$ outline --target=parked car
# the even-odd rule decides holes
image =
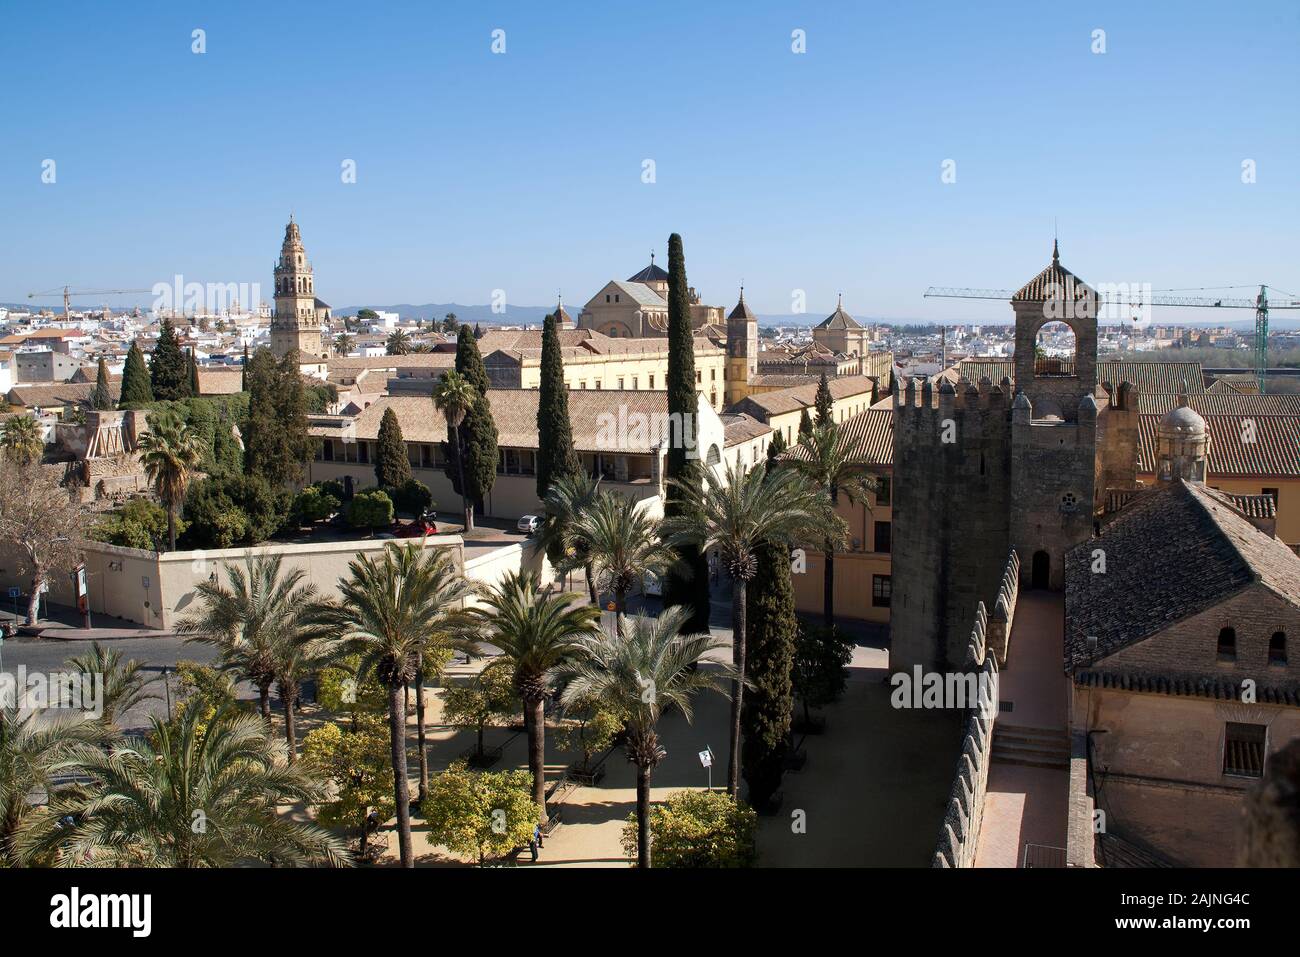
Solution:
[[[529,514],[521,517],[518,521],[516,526],[518,531],[528,534],[532,534],[538,531],[542,524],[542,516]]]

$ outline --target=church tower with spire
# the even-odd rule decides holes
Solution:
[[[274,268],[275,292],[275,310],[271,325],[271,350],[278,359],[297,349],[300,361],[307,372],[322,364],[324,356],[321,337],[322,317],[328,312],[317,307],[312,266],[307,258],[298,225],[291,216],[286,227],[280,257]]]
[[[758,336],[756,316],[745,302],[742,285],[738,303],[727,318],[727,354],[724,372],[725,386],[724,404],[728,407],[748,396],[751,379],[757,374],[758,348]]]

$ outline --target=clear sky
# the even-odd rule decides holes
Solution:
[[[1010,320],[1006,304],[923,300],[927,285],[1016,287],[1048,262],[1055,221],[1064,263],[1086,280],[1186,287],[1268,282],[1300,292],[1300,1],[1076,3],[601,2],[573,3],[0,2],[0,130],[0,302],[66,283],[84,288],[147,287],[158,281],[260,282],[265,295],[289,211],[300,221],[321,297],[332,303],[487,302],[496,288],[517,304],[583,303],[609,278],[627,278],[676,230],[684,235],[689,278],[708,302],[732,305],[740,282],[758,313],[790,313],[794,289],[806,291],[808,313],[826,315],[842,290],[848,311],[861,317]],[[206,30],[206,54],[191,53],[194,29]],[[43,160],[56,160],[56,183],[41,183]],[[793,30],[806,30],[806,53],[791,52]],[[505,54],[492,53],[492,30],[505,30]],[[356,183],[341,182],[343,161],[356,161]],[[1256,183],[1242,183],[1242,161],[1255,161]],[[956,182],[942,183],[943,161],[955,160]],[[1092,53],[1096,29],[1105,30],[1105,54]],[[642,182],[645,159],[655,161],[655,183]]]

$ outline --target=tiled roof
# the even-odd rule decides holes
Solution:
[[[738,302],[728,317],[730,319],[756,319],[755,315],[745,302],[742,289]]]
[[[1300,416],[1300,394],[1245,394],[1233,391],[1206,392],[1188,395],[1188,406],[1203,416],[1228,414],[1247,415],[1283,415]],[[1138,397],[1138,411],[1147,414],[1164,414],[1179,405],[1179,394],[1169,392],[1139,392]]]
[[[96,388],[95,383],[66,383],[34,385],[22,385],[13,387],[8,394],[9,404],[27,408],[50,408],[89,403]],[[121,379],[109,382],[109,390],[115,403],[120,397]]]
[[[1198,697],[1238,703],[1242,700],[1242,685],[1238,682],[1221,676],[1188,677],[1147,675],[1129,672],[1085,668],[1074,672],[1073,681],[1077,687],[1124,690],[1130,692],[1183,697]],[[1256,702],[1268,704],[1300,707],[1300,689],[1284,686],[1255,685]]]
[[[621,291],[635,302],[640,305],[663,309],[667,309],[667,302],[662,297],[639,281],[620,281],[614,280],[613,284],[618,287]]]
[[[1109,382],[1116,386],[1127,380],[1144,392],[1179,393],[1185,386],[1190,394],[1204,392],[1201,363],[1178,361],[1169,362],[1100,360],[1097,365],[1097,382]],[[958,365],[961,375],[976,383],[982,376],[987,376],[996,384],[1004,377],[1015,378],[1014,358],[973,357],[961,360]]]
[[[776,391],[749,396],[737,403],[736,411],[746,412],[766,422],[771,416],[814,406],[819,381],[806,384]],[[828,379],[828,386],[833,399],[838,400],[871,392],[876,380],[866,376],[845,376]]]
[[[1096,292],[1059,263],[1059,251],[1054,241],[1052,261],[1047,267],[1012,295],[1012,301],[1023,301],[1034,302],[1062,298],[1077,301],[1096,296]]]
[[[1141,492],[1095,537],[1068,551],[1065,561],[1065,660],[1067,671],[1086,667],[1225,600],[1255,582],[1300,608],[1300,560],[1287,546],[1257,529],[1236,511],[1230,498],[1207,488],[1181,481]],[[1093,549],[1105,550],[1106,574],[1093,574]],[[1098,640],[1095,652],[1086,647],[1090,635]]]
[[[559,330],[562,357],[566,360],[581,361],[592,356],[644,356],[648,357],[667,356],[669,352],[668,339],[661,337],[631,338],[613,338],[592,330]],[[542,332],[538,331],[502,331],[486,334],[478,344],[486,364],[489,356],[496,354],[507,356],[515,360],[526,359],[540,361]],[[696,355],[718,355],[722,351],[711,340],[697,334],[693,340]]]
[[[628,278],[627,282],[634,282],[643,283],[653,281],[667,282],[669,278],[668,272],[652,262],[652,263],[632,276]]]
[[[575,447],[579,452],[616,452],[649,453],[656,447],[652,428],[638,429],[633,415],[667,416],[667,393],[663,391],[601,390],[572,390],[567,394]],[[446,419],[435,409],[431,398],[398,396],[379,397],[355,418],[355,439],[376,440],[384,411],[392,407],[397,417],[405,441],[427,443],[447,441]],[[490,389],[487,394],[498,433],[498,446],[537,449],[538,433],[536,421],[540,391],[536,389]],[[321,436],[340,436],[347,420],[336,417],[313,417],[310,434]],[[607,430],[610,415],[617,421],[624,408],[628,428],[615,437],[623,445],[611,446],[602,432]],[[667,420],[647,419],[650,423]]]
[[[850,418],[838,425],[840,443],[854,449],[861,461],[868,465],[892,467],[894,446],[893,415],[891,408],[872,408]],[[807,451],[797,444],[784,454],[791,458],[807,458]]]
[[[1276,518],[1276,500],[1272,494],[1247,494],[1223,492],[1222,495],[1229,500],[1236,509],[1248,518],[1265,519]]]
[[[728,448],[772,432],[771,427],[744,413],[725,413],[720,416],[724,427],[724,445]]]
[[[815,327],[819,329],[852,330],[859,330],[863,328],[853,317],[843,310],[841,302],[837,302],[837,306],[834,312]]]
[[[1293,415],[1209,415],[1204,416],[1210,440],[1207,458],[1207,470],[1210,477],[1248,476],[1261,478],[1300,477],[1300,417]],[[1161,416],[1157,414],[1139,415],[1139,455],[1138,468],[1140,473],[1154,473],[1157,459],[1157,429]],[[1254,442],[1243,441],[1248,434],[1254,437]]]

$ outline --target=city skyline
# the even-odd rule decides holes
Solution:
[[[1027,3],[981,13],[939,5],[870,16],[859,12],[662,8],[662,15],[632,30],[618,12],[595,9],[554,17],[521,7],[433,14],[414,6],[349,20],[335,3],[298,11],[168,11],[126,27],[110,10],[81,5],[87,29],[58,38],[60,69],[17,74],[4,113],[23,138],[0,159],[5,219],[19,225],[0,247],[0,300],[22,302],[29,292],[55,287],[138,288],[172,280],[269,283],[276,235],[294,211],[329,303],[486,303],[501,289],[510,304],[582,303],[606,281],[638,270],[675,230],[684,236],[690,278],[706,302],[730,306],[740,286],[759,315],[788,315],[801,289],[810,319],[831,313],[839,292],[852,315],[895,320],[1009,322],[1005,304],[924,300],[928,285],[1016,287],[1045,265],[1055,233],[1069,268],[1090,282],[1150,283],[1155,289],[1273,283],[1294,291],[1297,132],[1282,121],[1300,70],[1285,48],[1298,13],[1277,2],[1250,21],[1221,11],[1132,11],[1106,4],[1085,14],[1041,12]],[[55,27],[34,10],[9,14],[10,44],[35,50],[56,42]],[[1162,310],[1156,322],[1225,322],[1218,314]],[[286,38],[311,53],[300,62],[284,51]],[[45,160],[54,160],[55,182],[42,182]],[[654,160],[655,182],[643,182],[644,160]],[[1245,161],[1254,161],[1255,182],[1243,182]]]

